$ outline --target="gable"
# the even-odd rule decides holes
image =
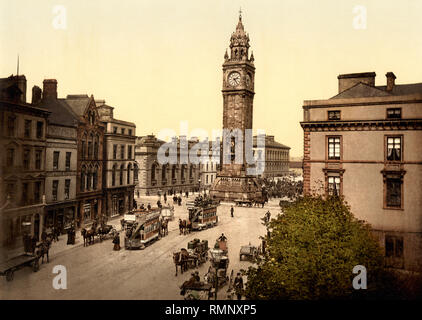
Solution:
[[[369,85],[363,83],[359,83],[354,86],[342,92],[331,98],[330,99],[358,98],[367,97],[375,97],[390,96],[391,94],[385,91]]]

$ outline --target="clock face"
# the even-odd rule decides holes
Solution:
[[[228,83],[232,86],[234,87],[239,85],[240,84],[240,80],[241,78],[239,73],[237,72],[231,72],[228,78]]]

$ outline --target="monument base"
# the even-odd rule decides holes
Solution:
[[[249,200],[251,201],[258,200],[262,199],[262,189],[255,177],[239,176],[235,177],[231,176],[217,176],[210,190],[210,194],[211,198],[221,201]]]

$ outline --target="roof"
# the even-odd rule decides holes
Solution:
[[[90,100],[89,96],[85,94],[81,94],[83,95],[67,95],[66,99],[65,100],[68,105],[76,115],[80,116],[84,116],[83,115],[88,104]]]
[[[407,95],[419,93],[422,93],[422,83],[413,83],[415,84],[410,84],[394,85],[393,89],[391,92],[392,95]],[[386,90],[386,86],[377,86],[375,87],[381,90]]]
[[[359,83],[358,83],[352,87],[347,89],[331,98],[330,99],[356,98],[363,97],[373,97],[390,96],[391,94],[387,92],[376,87],[371,86],[367,84],[361,82]]]
[[[48,99],[42,100],[39,104],[39,106],[44,108],[51,112],[51,114],[49,117],[49,122],[53,124],[63,125],[68,126],[76,126],[78,119],[76,115],[72,112],[64,99]]]

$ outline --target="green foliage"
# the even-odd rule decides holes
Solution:
[[[325,199],[319,196],[306,196],[283,208],[284,214],[279,215],[266,225],[270,234],[265,237],[267,245],[265,255],[256,268],[251,266],[246,273],[248,278],[245,294],[249,299],[304,299],[308,300],[342,298],[354,296],[359,291],[369,292],[375,289],[374,280],[378,278],[383,266],[383,257],[381,249],[377,241],[371,235],[369,225],[355,218],[346,204],[341,198],[332,196]],[[363,265],[367,268],[368,290],[354,290],[352,284],[353,279],[356,275],[351,272],[356,265]]]

